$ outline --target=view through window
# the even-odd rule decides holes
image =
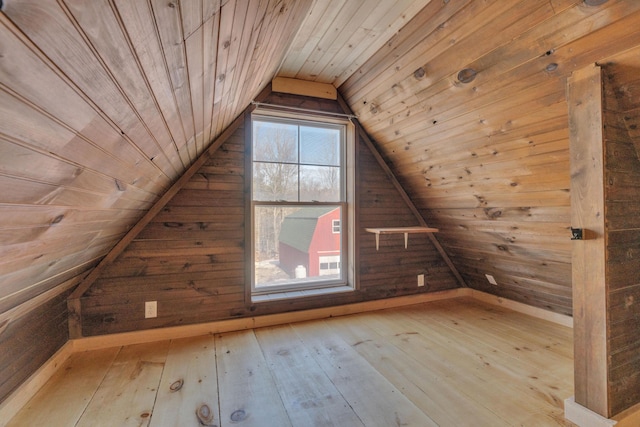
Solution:
[[[340,125],[269,117],[253,116],[252,166],[253,248],[254,269],[253,292],[261,293],[293,289],[304,289],[345,284],[344,264],[346,237],[342,231],[346,215],[345,174],[345,125]]]

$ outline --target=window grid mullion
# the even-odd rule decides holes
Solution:
[[[297,152],[298,156],[297,168],[298,180],[297,179],[298,184],[297,186],[298,194],[297,201],[299,202],[301,201],[300,192],[300,188],[301,178],[300,174],[301,152],[301,138],[300,125],[297,125],[297,135],[298,133],[297,140],[298,148]]]

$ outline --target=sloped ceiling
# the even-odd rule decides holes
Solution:
[[[0,240],[0,312],[89,269],[105,254],[183,172],[215,137],[221,133],[273,77],[294,35],[311,6],[311,1],[215,1],[43,0],[6,0],[0,15],[0,156]]]
[[[568,131],[564,93],[567,76],[575,69],[610,58],[640,44],[640,4],[635,1],[612,1],[593,7],[576,0],[522,1],[455,0],[376,1],[372,0],[140,0],[4,0],[0,18],[0,313],[67,280],[76,280],[97,263],[196,158],[276,75],[334,84],[351,106],[431,225],[441,228],[439,238],[470,286],[561,312],[570,312],[570,276]],[[489,285],[484,274],[493,274],[499,286]],[[476,79],[466,84],[462,70]]]

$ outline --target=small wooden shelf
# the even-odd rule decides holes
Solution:
[[[379,250],[379,238],[380,234],[404,234],[405,244],[405,250],[408,246],[408,234],[425,233],[432,233],[440,231],[435,228],[426,227],[418,226],[413,227],[400,227],[378,228],[367,228],[364,230],[375,234],[376,242],[376,250]]]

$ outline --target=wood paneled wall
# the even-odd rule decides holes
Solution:
[[[31,375],[67,342],[69,334],[67,306],[66,299],[71,291],[65,291],[32,309],[14,318],[4,319],[0,325],[0,403],[25,380]]]
[[[608,333],[607,340],[609,352],[608,358],[609,388],[612,414],[616,414],[640,401],[640,164],[640,155],[633,143],[637,134],[638,114],[640,105],[640,49],[634,49],[603,67],[604,85],[604,131],[606,152],[605,163],[605,183],[607,286]]]
[[[85,336],[209,321],[228,318],[289,311],[454,288],[458,286],[455,278],[427,237],[420,235],[410,236],[409,248],[405,250],[402,235],[384,237],[377,252],[373,235],[364,231],[364,227],[406,226],[419,224],[366,146],[358,140],[356,174],[359,201],[356,210],[360,229],[355,234],[358,257],[355,264],[360,288],[353,292],[253,304],[245,301],[245,286],[249,285],[245,273],[245,229],[248,225],[245,216],[244,128],[240,127],[206,163],[111,265],[107,267],[81,300],[82,332]],[[264,101],[308,108],[341,111],[336,102],[308,99],[292,95],[273,94]],[[144,320],[144,301],[158,300],[158,318]],[[426,284],[424,288],[417,288],[417,274],[425,274]]]
[[[496,1],[469,1],[431,2],[338,88],[371,136],[377,141],[399,179],[431,225],[440,229],[439,239],[468,285],[477,289],[564,314],[572,314],[568,120],[565,96],[566,78],[572,71],[606,59],[640,44],[640,2],[612,0],[594,7],[577,0],[538,2],[512,0]],[[458,72],[469,68],[476,72],[474,81],[463,83]],[[491,285],[484,274],[493,275],[499,285]]]

